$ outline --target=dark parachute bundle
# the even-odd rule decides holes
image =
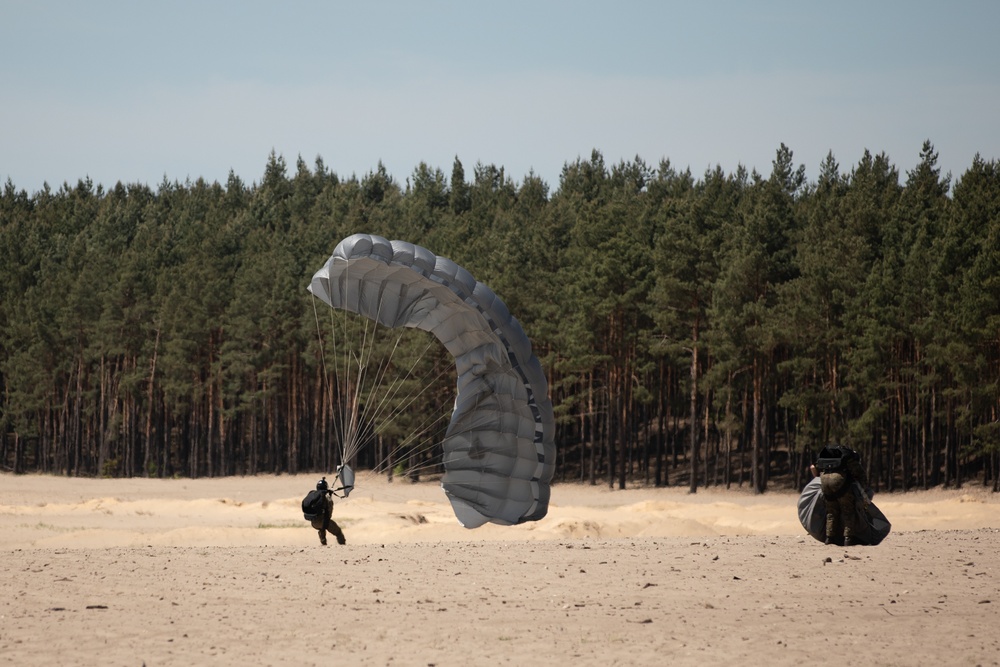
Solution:
[[[522,327],[498,296],[462,267],[419,246],[402,241],[390,241],[375,235],[357,234],[343,240],[323,267],[314,276],[308,290],[328,305],[364,316],[385,326],[417,328],[432,333],[455,359],[458,381],[455,406],[443,443],[443,488],[461,525],[472,529],[487,522],[508,525],[541,519],[547,512],[555,460],[554,419],[543,370]]]
[[[797,506],[800,523],[810,535],[820,542],[824,542],[826,538],[826,504],[821,487],[821,478],[817,475],[803,489],[798,500]],[[891,529],[891,524],[879,508],[873,502],[865,506],[858,504],[858,511],[863,523],[867,526],[866,535],[861,537],[862,542],[869,545],[877,545],[888,535]]]

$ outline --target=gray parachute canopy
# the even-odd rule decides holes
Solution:
[[[332,307],[361,315],[388,327],[412,327],[433,333],[455,359],[458,389],[453,414],[443,442],[443,488],[460,523],[470,529],[488,522],[506,525],[541,519],[547,512],[555,460],[554,419],[543,370],[522,327],[492,290],[460,266],[417,245],[366,234],[354,234],[340,242],[325,265],[313,277],[308,290]]]

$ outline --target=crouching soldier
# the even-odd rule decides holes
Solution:
[[[869,534],[870,526],[867,517],[867,507],[871,502],[865,490],[867,486],[867,478],[858,453],[850,448],[842,446],[824,447],[816,463],[821,479],[821,487],[827,509],[826,524],[826,544],[834,544],[842,546],[851,546],[871,543]]]
[[[302,502],[302,507],[304,518],[310,521],[313,528],[318,531],[320,541],[322,545],[327,545],[326,532],[330,532],[336,537],[338,544],[342,545],[346,543],[345,536],[336,522],[332,520],[333,502],[332,493],[324,476],[317,484],[316,489],[309,492]]]

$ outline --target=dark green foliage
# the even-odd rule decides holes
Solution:
[[[962,177],[941,176],[932,144],[926,142],[904,182],[885,156],[867,153],[846,173],[830,154],[811,184],[786,145],[779,146],[769,176],[709,169],[699,180],[664,161],[653,169],[639,158],[608,167],[599,151],[565,165],[556,191],[531,173],[518,184],[497,165],[476,163],[470,180],[457,157],[448,174],[421,162],[401,186],[380,164],[362,178],[340,179],[319,158],[311,168],[299,157],[292,170],[272,152],[259,184],[190,182],[96,187],[88,180],[28,195],[8,181],[0,192],[0,462],[7,470],[86,475],[220,475],[333,470],[346,424],[338,410],[345,390],[363,387],[360,410],[377,423],[355,465],[431,469],[453,399],[455,375],[444,349],[421,331],[376,341],[372,361],[342,354],[362,336],[364,322],[336,319],[304,289],[340,238],[363,231],[414,242],[463,265],[500,295],[528,332],[547,372],[558,424],[559,478],[618,484],[744,484],[759,492],[777,477],[793,487],[821,447],[836,440],[861,451],[874,484],[887,489],[1000,481],[1000,168],[977,157]],[[393,387],[381,403],[368,390],[388,349],[396,349],[382,383]]]

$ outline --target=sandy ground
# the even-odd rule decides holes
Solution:
[[[191,480],[100,480],[0,474],[0,665],[456,665],[990,665],[1000,665],[1000,498],[977,487],[875,497],[894,527],[879,547],[828,548],[806,535],[796,519],[796,493],[771,492],[758,497],[739,490],[628,489],[557,484],[548,517],[528,525],[467,530],[458,525],[437,483],[401,484],[359,474],[356,491],[336,505],[334,515],[347,535],[348,545],[323,547],[300,513],[299,502],[317,479],[311,475]]]

